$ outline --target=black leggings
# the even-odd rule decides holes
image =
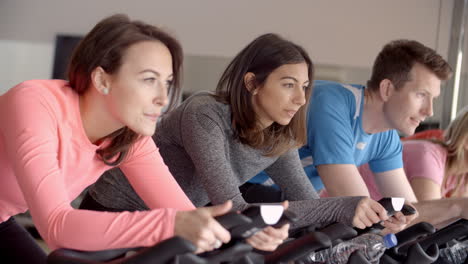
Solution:
[[[24,227],[20,225],[11,217],[10,219],[0,224],[0,263],[21,263],[42,264],[46,263],[47,255],[38,245],[32,236],[28,233]]]
[[[281,202],[285,200],[284,194],[278,189],[271,186],[266,186],[259,184],[247,183],[239,187],[243,197],[248,203],[277,203]],[[86,192],[82,201],[79,207],[81,209],[91,210],[96,211],[119,212],[124,211],[136,211],[134,210],[129,210],[110,208],[103,205],[98,202],[87,192]],[[212,205],[210,203],[205,206]]]
[[[89,193],[90,192],[85,192],[85,194],[81,203],[79,206],[79,209],[83,209],[95,211],[115,212],[129,211],[133,211],[131,210],[127,210],[111,208],[107,207],[102,205],[93,198]]]

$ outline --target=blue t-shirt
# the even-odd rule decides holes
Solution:
[[[320,191],[324,186],[314,166],[325,164],[353,164],[357,166],[368,163],[372,171],[377,173],[402,168],[402,146],[396,129],[374,134],[367,134],[362,127],[362,116],[364,100],[364,86],[350,85],[327,81],[315,81],[313,93],[309,105],[307,117],[307,144],[298,150],[306,173],[316,189]],[[265,178],[264,174],[255,177],[251,182],[259,182]]]

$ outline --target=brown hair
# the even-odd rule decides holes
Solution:
[[[140,21],[132,21],[125,15],[121,14],[117,14],[104,19],[97,24],[84,38],[75,49],[70,61],[68,68],[68,77],[71,88],[75,90],[80,95],[85,93],[89,88],[91,84],[91,73],[97,67],[102,67],[107,73],[112,74],[118,71],[122,63],[122,59],[126,51],[131,45],[144,41],[158,41],[164,44],[169,50],[172,56],[173,82],[169,89],[170,99],[170,104],[168,109],[172,109],[175,105],[180,93],[180,78],[183,56],[182,49],[178,41],[167,33],[156,27]],[[96,151],[106,164],[111,165],[116,165],[121,162],[134,142],[140,137],[126,126],[110,134],[102,139],[110,139],[111,143],[107,146]]]
[[[374,91],[378,90],[382,80],[389,79],[397,89],[401,88],[406,82],[410,80],[410,72],[415,63],[419,63],[426,67],[436,75],[441,80],[446,80],[450,78],[452,74],[452,69],[446,61],[432,49],[416,41],[402,39],[404,40],[396,40],[386,44],[382,50],[378,55],[373,65],[371,79],[367,82],[367,86],[370,91]]]
[[[232,114],[232,125],[235,132],[235,136],[243,143],[255,148],[265,150],[265,155],[270,156],[275,156],[280,155],[285,152],[294,147],[299,147],[305,144],[306,140],[306,110],[310,95],[312,86],[314,69],[313,64],[305,50],[301,47],[275,34],[266,34],[260,36],[253,41],[238,54],[228,66],[222,75],[216,89],[216,95],[219,101],[225,102],[230,105]],[[244,79],[245,74],[249,72],[255,74],[255,81],[257,86],[263,85],[270,74],[279,67],[286,64],[295,64],[304,62],[308,65],[308,75],[310,83],[306,89],[306,104],[300,108],[289,124],[285,126],[275,123],[265,129],[261,129],[252,104],[252,95],[245,86]]]

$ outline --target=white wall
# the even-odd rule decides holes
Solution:
[[[40,78],[51,78],[54,38],[57,33],[84,34],[97,22],[105,16],[118,12],[124,12],[135,18],[166,27],[178,37],[183,44],[186,54],[196,57],[228,58],[233,56],[244,46],[260,33],[277,32],[303,45],[309,51],[314,62],[342,72],[343,76],[350,79],[354,76],[349,72],[360,72],[360,76],[365,76],[376,54],[386,42],[399,38],[409,38],[417,40],[433,48],[446,57],[448,48],[453,0],[355,0],[351,1],[333,0],[296,0],[292,1],[270,0],[241,0],[231,1],[209,0],[134,1],[122,0],[86,0],[78,1],[56,0],[29,1],[25,0],[0,0],[0,94],[15,84],[25,79]],[[187,81],[205,78],[199,74],[188,72]]]

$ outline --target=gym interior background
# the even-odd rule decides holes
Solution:
[[[126,13],[133,19],[140,19],[167,29],[181,41],[185,53],[184,76],[184,93],[189,94],[199,90],[213,90],[222,71],[233,56],[250,41],[260,34],[270,32],[278,33],[300,44],[306,48],[317,67],[316,78],[364,84],[369,76],[374,58],[383,45],[391,40],[403,38],[415,39],[432,48],[448,60],[454,69],[454,78],[445,84],[440,97],[435,103],[434,116],[426,120],[425,125],[444,127],[457,110],[468,104],[468,0],[400,0],[386,1],[364,0],[345,1],[337,0],[296,0],[292,1],[270,0],[244,0],[230,1],[208,0],[144,0],[138,1],[116,0],[90,0],[74,1],[52,0],[33,1],[23,0],[0,0],[0,95],[22,80],[52,78],[56,51],[57,36],[82,36],[103,18],[114,13]]]

